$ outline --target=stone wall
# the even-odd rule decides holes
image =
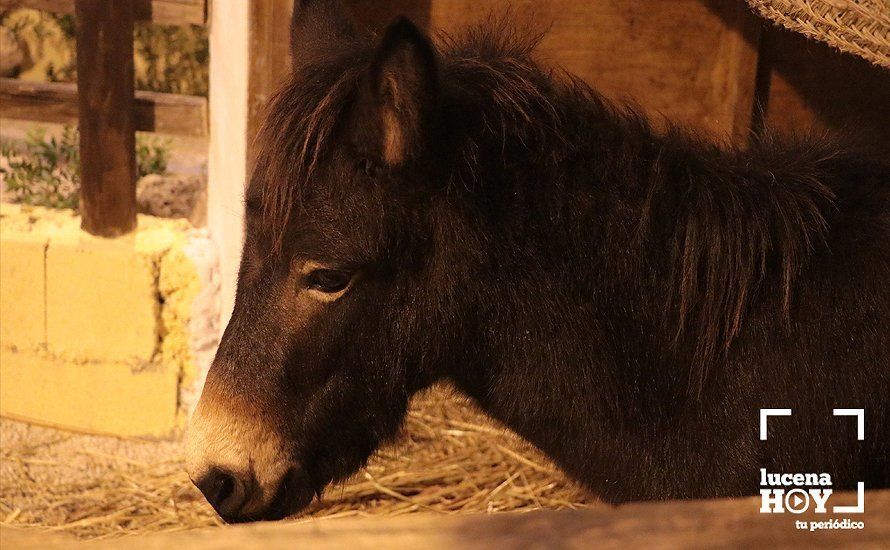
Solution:
[[[80,231],[80,219],[70,212],[1,204],[0,209],[0,415],[89,432],[131,436],[164,436],[173,433],[183,422],[196,393],[194,387],[209,364],[218,339],[218,287],[215,248],[204,230],[193,230],[187,222],[140,216],[136,233],[117,239],[99,239]]]

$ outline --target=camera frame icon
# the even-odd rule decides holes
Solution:
[[[788,408],[761,408],[760,413],[759,436],[761,441],[768,441],[768,419],[777,416],[787,417],[792,416],[792,409]],[[865,437],[865,410],[862,408],[833,408],[833,415],[834,417],[843,416],[856,417],[857,427],[857,441],[864,441]],[[865,487],[865,483],[860,480],[857,484],[857,504],[854,506],[833,506],[832,511],[836,514],[864,513]],[[795,491],[803,491],[799,489],[793,489],[786,494],[791,494]],[[801,513],[795,510],[793,513]]]

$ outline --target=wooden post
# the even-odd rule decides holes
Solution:
[[[290,71],[289,52],[289,26],[293,0],[252,0],[251,2],[229,1],[216,1],[211,11],[210,40],[210,135],[208,203],[208,226],[219,247],[221,283],[221,323],[227,324],[233,306],[244,228],[244,191],[253,161],[253,143],[270,97]]]
[[[268,102],[290,72],[290,23],[294,1],[290,0],[262,0],[250,2],[249,56],[247,132],[248,136],[248,174],[252,171],[255,158],[255,139],[264,120]]]
[[[221,289],[220,301],[221,327],[227,323],[233,307],[244,229],[244,189],[247,178],[248,123],[249,25],[250,3],[240,1],[216,1],[210,11],[210,50],[209,73],[211,93],[209,99],[210,139],[208,161],[208,228],[218,248]]]
[[[136,226],[136,208],[135,189],[136,173],[134,119],[133,4],[132,0],[77,0],[75,8],[81,175],[80,207],[82,218],[82,228],[92,234],[107,237],[114,237],[132,231]]]

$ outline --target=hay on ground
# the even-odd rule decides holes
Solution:
[[[397,515],[421,511],[446,514],[588,507],[593,501],[540,454],[513,435],[496,426],[466,403],[440,389],[414,400],[403,438],[397,445],[381,450],[366,469],[349,481],[327,489],[323,501],[313,503],[296,521],[349,516]],[[3,421],[0,478],[0,525],[39,528],[70,533],[90,539],[219,525],[220,521],[185,475],[179,444],[116,440],[112,451],[104,451],[106,438],[70,434]],[[24,429],[41,436],[12,437]]]

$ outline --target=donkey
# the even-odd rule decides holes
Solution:
[[[576,78],[541,69],[530,57],[536,40],[523,38],[507,24],[490,24],[435,43],[405,17],[392,22],[378,41],[362,34],[333,0],[297,0],[291,25],[292,75],[270,104],[246,198],[246,232],[235,305],[189,428],[187,461],[190,477],[225,521],[279,519],[306,507],[328,485],[355,473],[382,443],[395,439],[412,395],[440,381],[451,384],[496,420],[537,446],[576,480],[607,502],[756,494],[763,467],[770,473],[828,473],[835,488],[887,486],[890,323],[890,164],[817,139],[784,143],[765,137],[743,149],[707,143],[679,129],[656,130],[630,109],[614,106]],[[758,438],[760,408],[789,408],[793,415],[770,420],[767,441]],[[865,409],[865,438],[858,440],[856,419],[832,416],[832,408]]]

